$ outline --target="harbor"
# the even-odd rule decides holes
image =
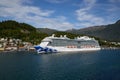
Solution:
[[[16,39],[12,38],[14,39],[10,38],[0,38],[0,52],[14,51],[34,51],[35,49],[34,50],[34,45],[33,44],[29,42],[25,42],[19,39]]]

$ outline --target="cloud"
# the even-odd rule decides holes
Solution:
[[[37,23],[34,25],[38,27],[41,26],[45,28],[50,28],[60,30],[66,30],[72,28],[74,25],[67,21],[65,17],[61,16],[53,18],[47,18],[36,16],[33,17],[35,18],[28,16],[26,16],[25,19],[28,23],[29,22],[33,21]],[[23,19],[22,18],[22,20],[23,20]]]
[[[102,25],[109,23],[110,23],[110,21],[106,21],[103,17],[100,17],[95,14],[92,14],[91,11],[94,10],[93,7],[96,7],[96,0],[84,0],[82,4],[85,4],[84,7],[77,10],[75,12],[77,16],[77,18],[79,22],[80,23],[76,23],[76,26],[85,27],[93,26]],[[87,4],[88,4],[88,5],[87,6]]]
[[[24,2],[21,0],[10,0],[12,1],[6,0],[4,0],[0,2],[1,7],[0,8],[0,16],[14,16],[15,17],[20,16],[18,17],[22,16],[26,16],[28,14],[33,14],[41,16],[47,16],[51,15],[54,11],[45,10],[41,10],[40,8],[32,6],[23,5]],[[8,4],[10,5],[5,5]]]
[[[2,0],[0,3],[0,17],[9,18],[13,19],[14,20],[20,21],[21,22],[25,22],[31,24],[36,27],[44,27],[56,29],[63,30],[68,29],[74,26],[73,25],[72,23],[71,25],[71,23],[67,21],[66,17],[62,16],[55,16],[54,18],[50,18],[55,11],[53,10],[43,10],[39,7],[27,5],[28,4],[32,2],[28,0],[27,1],[25,0]],[[5,5],[8,4],[10,5]]]
[[[119,3],[120,1],[120,0],[109,0],[110,2],[115,3]]]
[[[87,5],[86,6],[86,7],[90,7],[91,8],[96,2],[96,0],[83,0],[83,4]]]
[[[47,2],[54,3],[63,3],[69,0],[46,0]]]
[[[77,18],[78,20],[85,23],[85,22],[89,23],[89,26],[93,25],[98,25],[103,23],[104,21],[104,19],[100,17],[98,17],[89,13],[88,10],[89,12],[89,8],[86,8],[82,9],[76,10]],[[92,25],[90,25],[90,24],[91,24]]]
[[[108,11],[112,12],[116,12],[120,11],[120,5],[119,7],[120,3],[120,0],[109,0],[109,4],[106,4],[110,6],[108,10]]]

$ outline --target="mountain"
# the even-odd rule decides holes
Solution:
[[[46,28],[37,28],[37,31],[40,32],[45,33],[49,35],[54,34],[52,33],[58,32],[58,30]]]
[[[21,40],[30,42],[34,44],[36,44],[40,43],[40,41],[44,38],[49,35],[55,34],[57,36],[63,35],[67,35],[68,37],[72,38],[78,35],[70,33],[67,32],[61,31],[60,31],[52,29],[44,28],[37,28],[37,29],[34,27],[28,24],[24,23],[20,23],[16,21],[10,20],[6,20],[8,21],[4,21],[0,22],[0,38],[7,38],[5,37],[10,38],[12,38],[21,39]]]
[[[0,31],[9,30],[10,31],[11,30],[15,31],[14,30],[20,31],[22,33],[26,33],[35,32],[36,30],[37,29],[32,26],[28,24],[24,23],[19,23],[15,21],[11,20],[6,21],[0,22]]]
[[[120,42],[120,21],[119,19],[116,23],[107,25],[99,26],[90,27],[76,30],[74,29],[65,31],[68,32],[78,34],[82,34],[92,36],[98,37],[98,38],[110,41],[116,41]]]
[[[120,42],[120,21],[119,19],[116,23],[107,25],[97,26],[91,27],[80,29],[73,29],[65,31],[60,31],[52,29],[46,28],[37,28],[37,29],[34,27],[30,25],[25,23],[21,23],[11,20],[6,20],[8,21],[4,21],[0,22],[0,38],[2,37],[7,38],[5,37],[12,38],[16,38],[24,40],[22,41],[27,41],[35,43],[35,44],[40,43],[41,40],[45,37],[52,34],[56,34],[56,36],[65,35],[65,33],[68,37],[73,38],[77,36],[85,35],[97,37],[97,38],[109,41],[115,41]]]
[[[61,35],[65,35],[70,38],[72,39],[78,36],[82,36],[80,35],[76,35],[78,34],[71,33],[64,31],[59,31],[54,29],[44,28],[37,28],[37,31],[40,32],[45,33],[51,36],[52,34],[56,34],[54,35],[58,37]]]
[[[35,44],[40,43],[40,42],[44,37],[49,36],[45,33],[38,33],[35,27],[34,27],[30,25],[25,23],[21,23],[11,20],[6,20],[8,21],[4,21],[0,22],[0,37],[3,38],[7,38],[5,37],[10,38],[23,39],[21,40],[31,42]]]

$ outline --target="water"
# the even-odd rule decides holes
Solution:
[[[120,80],[120,49],[116,50],[105,50],[90,52],[69,53],[50,54],[34,54],[34,52],[14,52],[4,53],[0,53],[0,80]]]

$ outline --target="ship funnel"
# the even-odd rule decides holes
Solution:
[[[66,35],[63,36],[66,38]]]
[[[52,34],[52,37],[55,37],[55,34]]]
[[[64,36],[60,35],[61,38]]]

